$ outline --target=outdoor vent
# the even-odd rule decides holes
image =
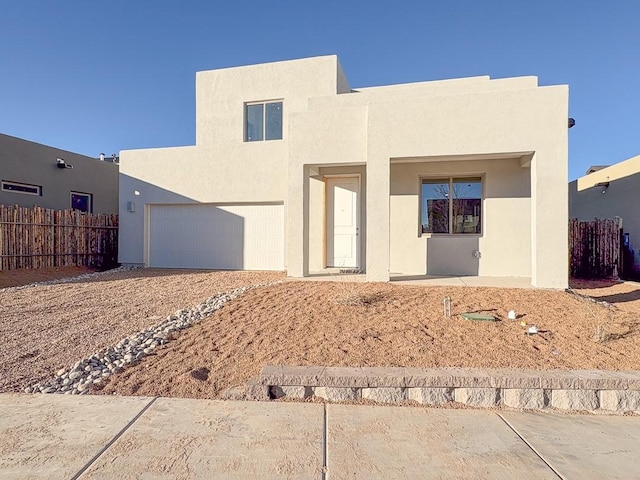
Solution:
[[[132,201],[128,201],[127,204],[127,211],[130,212],[135,212],[135,202]]]

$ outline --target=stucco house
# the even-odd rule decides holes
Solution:
[[[101,160],[0,133],[0,205],[16,205],[29,208],[35,206],[58,210],[74,209],[92,213],[118,213],[118,165],[107,159]]]
[[[286,270],[291,277],[303,277],[330,267],[362,270],[369,281],[386,281],[398,277],[429,275],[468,275],[530,278],[532,286],[564,289],[567,285],[567,146],[568,86],[538,86],[537,77],[496,79],[480,77],[352,89],[335,55],[311,58],[199,72],[196,76],[196,143],[192,146],[122,151],[120,173],[120,262],[165,267]]]
[[[640,279],[640,156],[639,155],[610,166],[596,166],[589,168],[585,176],[579,178],[569,183],[569,218],[576,218],[582,221],[591,221],[597,218],[608,218],[621,217],[623,230],[627,235],[628,249],[632,256],[631,261],[631,271],[625,272],[625,277]]]

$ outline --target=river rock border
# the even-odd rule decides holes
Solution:
[[[126,367],[137,363],[155,349],[169,341],[171,333],[185,329],[201,321],[221,308],[228,302],[253,289],[264,286],[272,285],[280,282],[273,282],[265,284],[246,286],[224,293],[220,293],[211,297],[204,302],[190,309],[185,309],[177,311],[153,327],[139,332],[122,339],[114,346],[104,349],[77,362],[73,366],[57,370],[55,378],[37,383],[24,389],[25,393],[87,394],[92,385],[100,386],[109,376],[120,372]]]
[[[486,408],[498,408],[505,407],[517,409],[576,411],[596,413],[640,413],[640,371],[602,371],[598,370],[552,371],[461,368],[426,369],[395,367],[327,367],[265,366],[260,376],[244,387],[244,398],[255,400],[270,400],[284,398],[299,400],[312,397],[316,397],[332,402],[368,400],[383,404],[401,404],[410,401],[427,406],[446,405],[455,402],[473,407]]]

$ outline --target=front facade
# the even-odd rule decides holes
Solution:
[[[36,206],[58,210],[72,209],[95,213],[118,213],[118,164],[104,161],[0,133],[0,205],[16,205],[29,208]]]
[[[623,230],[627,235],[626,240],[628,249],[632,256],[631,263],[631,271],[625,273],[632,278],[640,278],[640,208],[640,155],[610,166],[591,167],[586,175],[569,183],[569,218],[576,218],[581,221],[592,221],[596,218],[604,219],[618,217],[622,219]]]
[[[120,173],[120,262],[168,267],[286,270],[291,277],[303,277],[330,267],[363,271],[369,281],[386,281],[397,276],[444,275],[473,275],[530,278],[533,286],[565,289],[567,282],[567,144],[568,90],[566,86],[539,87],[535,76],[495,80],[483,77],[355,89],[350,87],[335,55],[197,73],[196,87],[196,146],[122,151]]]

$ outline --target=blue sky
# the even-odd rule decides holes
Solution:
[[[640,153],[640,2],[633,0],[606,2],[568,0],[516,1],[348,1],[173,1],[111,0],[103,2],[72,0],[0,0],[0,132],[92,156],[126,149],[193,144],[195,140],[195,71],[337,53],[352,87],[359,87],[481,75],[496,78],[537,74],[541,85],[568,84],[570,88],[570,114],[578,122],[570,132],[569,178],[581,176],[590,164],[613,164]]]

